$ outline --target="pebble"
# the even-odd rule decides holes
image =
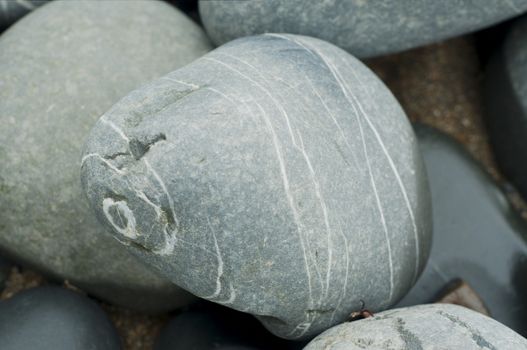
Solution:
[[[20,293],[10,299],[0,302],[0,349],[5,350],[32,350],[36,349],[47,350],[116,350],[121,349],[119,339],[115,329],[101,308],[91,300],[77,293],[58,287],[37,287]]]
[[[523,335],[527,335],[527,285],[524,280],[527,273],[527,228],[525,223],[515,212],[498,186],[460,145],[445,135],[429,127],[418,125],[416,131],[427,169],[432,198],[433,218],[433,240],[431,254],[423,274],[413,288],[397,306],[415,305],[434,301],[448,283],[455,279],[462,279],[480,296],[492,317]]]
[[[210,46],[204,33],[196,24],[170,5],[156,1],[54,1],[37,9],[0,37],[0,191],[0,247],[20,262],[59,280],[65,280],[111,303],[153,312],[168,310],[188,302],[189,296],[168,281],[159,277],[130,254],[109,235],[93,214],[81,189],[79,170],[82,144],[92,126],[105,111],[132,89],[184,65],[208,51]]]
[[[203,23],[211,39],[218,45],[243,36],[267,33],[286,33],[306,35],[329,41],[359,57],[370,57],[397,52],[471,32],[489,26],[527,11],[527,0],[509,0],[505,1],[485,0],[460,1],[456,0],[430,1],[401,0],[388,2],[359,0],[339,1],[317,1],[289,0],[219,1],[199,0],[199,10]]]
[[[81,175],[84,189],[97,215],[132,252],[183,288],[200,297],[254,314],[276,335],[290,339],[305,339],[345,320],[351,312],[360,308],[363,299],[373,311],[388,308],[403,296],[415,282],[428,256],[431,228],[429,195],[424,168],[412,128],[398,103],[378,78],[360,62],[339,48],[317,39],[291,35],[264,35],[237,40],[217,49],[191,64],[131,93],[101,117],[88,138],[82,162]]]
[[[479,313],[457,305],[441,304],[428,304],[386,311],[365,319],[344,323],[325,332],[313,340],[304,350],[342,349],[349,350],[367,349],[372,350],[444,349],[489,350],[527,350],[527,340],[507,327],[494,320]]]

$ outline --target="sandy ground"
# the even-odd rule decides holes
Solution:
[[[400,102],[411,120],[428,124],[449,134],[462,143],[496,180],[504,181],[497,170],[482,121],[483,112],[481,90],[482,70],[472,37],[468,36],[398,54],[369,60],[366,63],[382,78]],[[124,349],[131,350],[152,349],[156,337],[161,327],[169,319],[169,315],[151,316],[133,312],[101,303],[112,319],[123,340]],[[47,283],[38,273],[18,268],[13,268],[4,290],[0,295],[0,299],[9,298],[21,290]],[[519,197],[513,190],[508,190],[509,196],[526,219],[527,217],[525,206]],[[65,287],[72,287],[65,283]]]

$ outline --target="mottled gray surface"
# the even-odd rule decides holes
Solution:
[[[527,340],[497,321],[461,306],[444,304],[429,304],[391,310],[380,313],[370,318],[342,324],[327,331],[315,338],[304,350],[354,350],[359,349],[382,350],[420,350],[431,349],[498,350],[522,350],[527,349]]]
[[[49,0],[0,0],[0,31],[8,27],[26,14],[47,2]]]
[[[165,3],[153,1],[57,1],[43,6],[21,20],[0,38],[0,251],[56,278],[64,279],[110,302],[148,310],[166,310],[181,303],[180,291],[167,281],[156,276],[114,240],[97,220],[81,190],[79,171],[82,144],[92,126],[104,112],[129,91],[148,81],[180,67],[205,53],[210,48],[202,31],[186,17]]]
[[[397,306],[401,307],[432,302],[436,300],[450,281],[460,278],[469,284],[482,298],[492,317],[523,335],[527,335],[527,227],[506,199],[505,195],[496,184],[468,154],[459,144],[440,132],[418,124],[416,131],[427,170],[432,198],[434,236],[431,253],[424,271],[416,284]]]
[[[469,32],[488,26],[527,11],[527,0],[402,0],[390,1],[346,0],[307,1],[303,0],[232,0],[226,1],[200,0],[199,4],[201,17],[210,37],[218,45],[239,37],[270,32],[277,32],[308,35],[329,41],[359,57],[367,57],[400,51]]]
[[[485,94],[486,120],[492,148],[495,152],[497,164],[506,176],[518,189],[527,200],[527,193],[527,137],[527,17],[521,17],[510,29],[501,48],[495,54],[490,61],[486,71]]]
[[[115,350],[121,349],[119,338],[115,329],[102,309],[93,301],[77,293],[58,287],[37,287],[20,293],[10,299],[0,302],[0,349],[5,350]]]
[[[415,281],[428,256],[430,237],[429,194],[424,170],[413,132],[400,106],[382,82],[360,62],[337,47],[313,38],[288,35],[265,35],[242,39],[223,46],[191,64],[129,94],[99,120],[88,138],[81,171],[84,188],[100,219],[112,227],[117,238],[133,252],[179,285],[196,295],[256,315],[273,333],[286,338],[306,338],[342,321],[364,301],[373,311],[389,307],[405,294]]]

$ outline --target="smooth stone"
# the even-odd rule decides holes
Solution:
[[[404,296],[416,280],[428,256],[431,231],[429,194],[423,165],[413,131],[402,109],[384,84],[361,62],[337,47],[317,39],[291,35],[262,35],[238,40],[217,49],[191,64],[131,93],[101,117],[87,140],[81,172],[84,190],[98,216],[131,251],[183,288],[200,297],[256,315],[272,333],[288,339],[307,339],[344,320],[365,301],[369,309],[378,310],[388,308]]]
[[[226,308],[215,306],[209,306],[181,313],[175,317],[162,329],[154,347],[155,350],[191,349],[193,350],[228,349],[292,349],[298,342],[289,342],[273,336],[252,316]],[[296,349],[301,349],[297,345]]]
[[[480,349],[505,350],[522,350],[527,349],[527,340],[507,327],[492,319],[479,313],[457,305],[441,304],[430,304],[386,311],[369,318],[342,324],[327,331],[315,338],[304,350],[321,350],[325,349],[340,350],[368,349],[375,350],[440,349],[455,349],[476,350]]]
[[[207,38],[198,26],[170,5],[156,1],[54,1],[41,7],[18,22],[0,38],[0,180],[0,248],[13,258],[57,279],[63,279],[109,302],[147,311],[164,311],[188,302],[189,296],[165,279],[159,277],[129,253],[109,235],[96,218],[81,190],[79,171],[82,144],[92,126],[103,113],[128,92],[146,82],[194,60],[209,49]]]
[[[0,0],[0,31],[5,29],[22,17],[38,7],[49,1],[47,0]]]
[[[19,293],[10,299],[0,302],[0,349],[5,350],[32,350],[36,349],[47,350],[106,350],[121,349],[119,338],[114,327],[102,309],[93,301],[77,293],[58,287],[38,287]]]
[[[277,32],[306,35],[329,41],[359,57],[368,57],[397,52],[478,30],[515,16],[527,11],[527,0],[510,0],[498,2],[494,0],[473,0],[469,1],[447,0],[440,1],[432,0],[421,1],[411,0],[402,0],[386,2],[357,0],[339,1],[267,0],[242,0],[220,1],[199,0],[199,10],[203,23],[211,39],[218,45],[240,37],[271,32]]]
[[[445,285],[453,279],[459,278],[467,282],[481,298],[489,310],[492,317],[523,335],[527,335],[527,283],[525,277],[527,273],[527,228],[525,223],[515,212],[500,189],[459,144],[440,132],[428,127],[417,125],[416,132],[427,170],[432,197],[433,219],[433,240],[431,254],[425,269],[418,282],[397,306],[406,306],[426,303],[434,301]]]
[[[487,67],[485,81],[484,98],[488,133],[498,166],[510,182],[520,191],[524,198],[527,198],[527,167],[525,161],[527,157],[527,144],[526,140],[527,134],[527,17],[521,17],[510,29],[502,46],[491,59]]]

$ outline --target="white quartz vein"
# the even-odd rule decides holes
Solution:
[[[106,217],[117,231],[126,237],[130,239],[134,239],[138,237],[138,234],[136,228],[136,222],[135,217],[125,201],[116,201],[111,198],[105,198],[102,203],[103,207],[103,211]],[[110,210],[111,207],[116,207],[116,213],[120,218],[122,223],[123,221],[121,214],[125,216],[126,220],[126,227],[123,228],[116,223],[113,216],[111,215]]]
[[[107,120],[105,115],[103,115],[100,119],[101,122],[108,125],[109,126],[117,133],[121,136],[121,138],[125,140],[128,144],[130,141],[130,140],[119,127],[118,127],[111,121]]]
[[[340,306],[343,300],[346,295],[347,290],[347,286],[349,275],[349,265],[350,261],[349,256],[349,250],[348,241],[346,237],[343,232],[342,228],[339,224],[339,232],[344,242],[344,248],[346,260],[345,267],[345,276],[342,291],[338,301],[333,312],[330,320],[330,324],[333,324],[334,319],[337,311],[339,311]]]
[[[292,143],[294,148],[301,152],[309,168],[313,170],[309,158],[306,159],[307,154],[303,146],[299,145],[297,138],[293,132],[289,116],[284,108],[270,92],[270,91],[261,84],[233,67],[222,61],[208,58],[231,69],[250,81],[265,93],[273,102],[283,116],[287,126]],[[313,250],[310,246],[309,240],[306,239],[307,253],[312,262],[319,280],[321,289],[320,298],[321,300],[328,292],[328,287],[324,292],[324,282],[319,268],[317,259],[313,255]],[[258,69],[249,63],[237,57],[223,53],[217,53],[217,54],[239,62],[249,67],[265,81],[269,81]],[[328,261],[326,275],[326,281],[329,281],[331,264],[331,244],[330,242],[327,247],[328,251]],[[320,189],[313,171],[310,173],[312,181],[316,182],[315,187],[316,189]],[[323,213],[327,214],[327,209],[325,202],[321,201],[321,205]],[[326,227],[328,228],[327,233],[329,243],[331,240],[329,228],[329,223]],[[317,198],[322,198],[318,194]],[[299,131],[296,135],[300,135]],[[326,282],[326,286],[330,285]],[[325,217],[327,220],[327,215]]]
[[[377,130],[363,109],[359,102],[358,106],[365,118],[367,122],[382,150],[396,179],[399,188],[402,195],[411,220],[413,230],[415,246],[415,254],[416,254],[413,280],[414,284],[417,279],[418,275],[420,259],[419,238],[415,216],[404,184],[397,168],[384,143]],[[362,81],[350,66],[350,69],[360,85],[364,87],[364,85]],[[373,99],[367,89],[365,89],[368,95]]]
[[[219,296],[222,290],[222,286],[221,279],[223,275],[223,261],[221,252],[218,244],[216,235],[214,230],[210,222],[209,218],[207,218],[208,225],[210,229],[213,239],[216,253],[217,261],[217,268],[216,287],[215,291],[211,294],[202,298],[209,299],[213,299]]]
[[[330,285],[332,257],[333,249],[332,251],[331,228],[329,222],[329,216],[326,203],[322,193],[320,184],[318,180],[310,159],[305,149],[303,139],[300,132],[298,132],[298,136],[300,141],[300,148],[308,167],[311,179],[312,179],[315,191],[315,194],[319,201],[320,205],[322,209],[324,222],[326,229],[327,242],[328,256],[327,260],[326,283],[326,289],[320,296],[319,303],[323,302],[323,300],[327,297]]]
[[[172,253],[178,240],[177,235],[177,231],[179,226],[179,222],[175,210],[175,208],[172,197],[170,195],[164,182],[159,175],[155,169],[151,166],[146,157],[143,157],[142,160],[149,171],[154,177],[163,190],[167,198],[173,219],[175,223],[174,231],[169,233],[166,229],[165,232],[165,243],[164,247],[158,250],[153,250],[152,252],[159,255],[167,255]],[[126,135],[121,128],[120,128],[113,122],[106,119],[106,115],[103,115],[100,119],[101,122],[106,124],[112,128],[121,138],[127,142],[128,149],[130,150],[130,139]],[[112,167],[113,171],[118,168]],[[117,171],[121,174],[124,173],[121,171]],[[107,165],[111,162],[106,161]]]
[[[124,175],[125,173],[124,171],[119,169],[116,167],[110,162],[99,154],[97,153],[89,153],[91,154],[86,154],[81,160],[81,168],[88,159],[95,157],[99,159],[115,172],[121,175]]]
[[[163,80],[169,81],[174,83],[178,83],[192,88],[196,90],[200,88],[200,86],[196,84],[175,79],[166,76],[161,78]]]
[[[380,220],[384,231],[385,238],[387,243],[389,271],[390,271],[390,283],[389,300],[391,301],[393,295],[394,283],[394,279],[393,258],[391,252],[391,242],[389,236],[383,209],[377,190],[377,188],[371,167],[369,158],[366,147],[365,138],[360,120],[360,116],[355,103],[363,113],[363,111],[359,102],[354,95],[349,93],[348,89],[338,71],[328,59],[319,51],[311,47],[311,45],[307,43],[301,43],[297,40],[288,37],[284,37],[285,40],[288,40],[298,44],[312,54],[317,53],[320,58],[328,68],[334,77],[337,83],[341,89],[348,102],[353,109],[359,126],[359,129],[363,146],[363,150],[368,168],[371,183],[380,216]],[[362,113],[365,119],[367,119],[367,115]]]
[[[302,233],[300,219],[295,205],[293,196],[291,192],[287,172],[285,165],[278,138],[271,122],[267,114],[259,103],[255,102],[261,112],[268,130],[272,137],[272,140],[279,164],[284,190],[290,207],[293,214],[293,217],[296,225],[303,254],[304,261],[306,268],[308,286],[309,304],[311,308],[313,305],[313,301],[311,275],[309,264],[309,259],[307,259],[305,238]]]

